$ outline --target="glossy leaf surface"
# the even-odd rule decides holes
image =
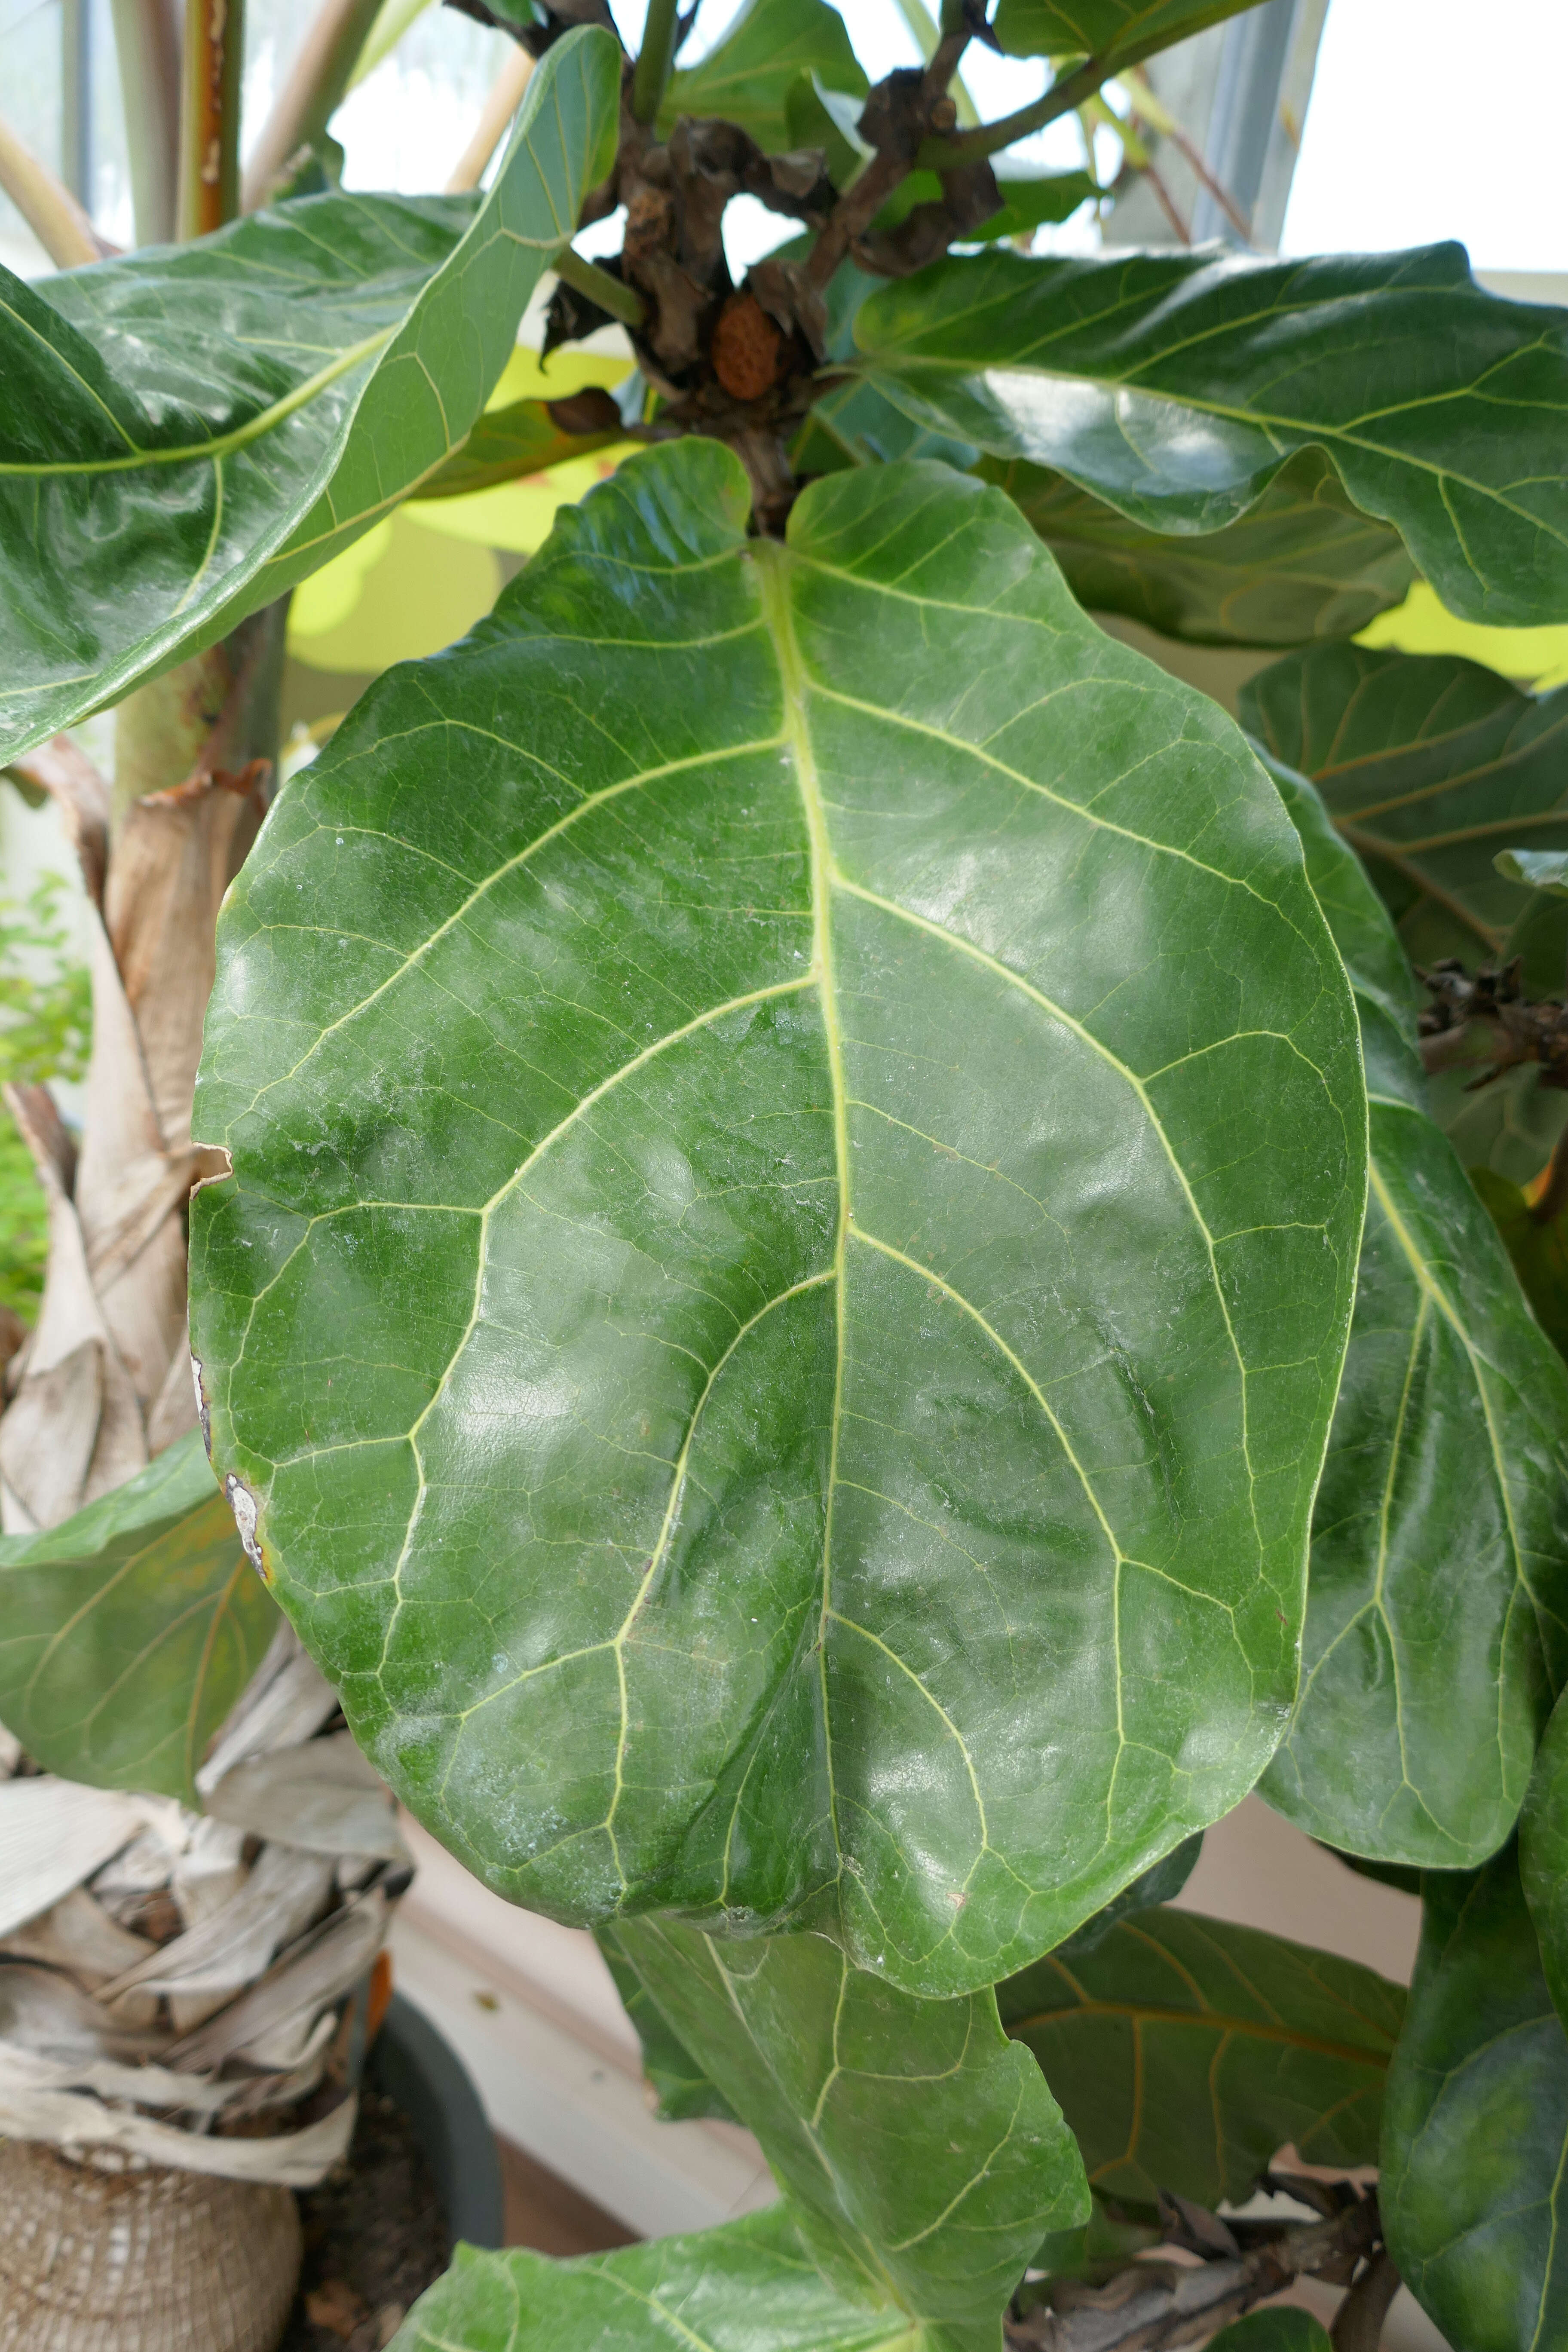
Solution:
[[[132,1479],[58,1527],[33,1535],[0,1537],[0,1718],[43,1769],[89,1785],[164,1794],[195,1805],[194,1774],[211,1738],[258,1664],[278,1625],[277,1609],[244,1558],[231,1515],[214,1483],[198,1433],[192,1431]]]
[[[1371,1113],[1370,1193],[1349,1351],[1314,1519],[1301,1687],[1290,1731],[1263,1783],[1269,1801],[1311,1833],[1338,1847],[1388,1862],[1447,1869],[1474,1864],[1497,1849],[1513,1825],[1552,1695],[1568,1671],[1568,1370],[1530,1313],[1500,1241],[1449,1144],[1426,1112],[1424,1078],[1414,1050],[1414,985],[1386,910],[1308,784],[1279,771],[1276,778],[1302,835],[1311,877],[1358,995]]]
[[[1419,656],[1344,645],[1320,647],[1272,665],[1242,688],[1242,721],[1283,764],[1311,778],[1339,830],[1361,856],[1396,922],[1407,956],[1423,968],[1455,956],[1471,969],[1524,956],[1524,985],[1535,993],[1563,992],[1568,908],[1551,888],[1528,887],[1497,871],[1497,856],[1505,850],[1568,848],[1568,688],[1538,699],[1479,665],[1452,656]]]
[[[439,1837],[512,1898],[578,1922],[656,1907],[820,1928],[911,1990],[967,1991],[1058,1940],[1258,1778],[1293,1697],[1308,1515],[1340,1368],[1362,1212],[1363,1101],[1350,994],[1273,788],[1219,711],[1093,629],[1009,501],[937,466],[837,474],[796,503],[787,548],[747,541],[745,478],[720,446],[694,439],[637,457],[571,514],[462,649],[381,680],[275,811],[226,907],[195,1127],[232,1147],[237,1177],[195,1203],[195,1311],[220,1466],[250,1487],[279,1594],[342,1693],[356,1733]]]
[[[1089,1919],[1057,1948],[1059,1958],[1092,1949],[1114,1926],[1139,1912],[1170,1903],[1181,1893],[1201,1856],[1203,1839],[1201,1832],[1180,1845],[1150,1870],[1128,1885],[1110,1905]]]
[[[555,46],[532,79],[508,158],[484,201],[325,196],[256,215],[195,245],[153,250],[27,287],[6,274],[0,287],[0,368],[8,387],[0,443],[0,761],[49,736],[186,648],[210,642],[344,547],[438,467],[472,424],[512,350],[518,321],[537,278],[574,226],[583,193],[606,170],[616,131],[619,52],[605,32],[588,27]]]
[[[1553,2010],[1511,1847],[1476,1874],[1427,1874],[1424,1887],[1424,1927],[1404,2032],[1390,2074],[1380,2160],[1380,2207],[1388,2244],[1402,2277],[1449,2342],[1470,2352],[1542,2352],[1568,2337],[1568,2040]]]
[[[819,2265],[846,2292],[867,2297],[892,2294],[934,2347],[996,2347],[1003,2308],[1044,2236],[1086,2223],[1090,2202],[1079,2150],[1033,2058],[1003,2032],[991,1990],[948,2001],[916,2000],[847,1963],[838,1948],[813,1934],[744,1940],[713,1938],[661,1920],[622,1922],[620,1942],[667,2020],[758,2139]]]
[[[1235,1925],[1162,1907],[1121,1923],[1089,1953],[1050,1954],[996,1989],[1004,2026],[1034,2051],[1080,2146],[1092,2186],[1108,2195],[1152,2206],[1162,2188],[1207,2204],[1247,2197],[1257,2177],[1287,2141],[1310,2164],[1347,2168],[1375,2161],[1384,2083],[1403,2013],[1403,1990],[1358,1964]]]
[[[736,2120],[731,2105],[657,2007],[624,1946],[616,1925],[598,1928],[595,1937],[627,2014],[637,2031],[640,2042],[645,2079],[657,2096],[657,2112],[662,2120],[677,2121],[703,2116]]]
[[[1521,1821],[1520,1865],[1521,1883],[1538,1937],[1543,1971],[1560,2017],[1568,2020],[1568,1706],[1561,1702],[1554,1710],[1538,1752]]]
[[[778,2208],[711,2230],[561,2263],[521,2250],[494,2254],[459,2244],[452,2269],[419,2299],[392,2342],[391,2352],[921,2352],[905,2314],[887,2305],[869,2307],[837,2293],[811,2263],[786,2211]]]
[[[843,16],[825,0],[748,0],[716,47],[696,66],[673,74],[660,115],[660,129],[667,133],[680,115],[718,117],[740,125],[767,152],[779,152],[792,145],[786,110],[791,88],[802,74],[811,75],[826,89],[864,98],[869,84],[855,56]]]
[[[1562,311],[1500,300],[1473,284],[1463,248],[1453,244],[1388,256],[1276,262],[1144,253],[1098,260],[1028,258],[1010,251],[947,259],[869,298],[857,316],[856,335],[869,378],[914,417],[991,451],[1059,471],[1151,530],[1211,533],[1246,513],[1293,454],[1314,444],[1328,452],[1356,509],[1391,521],[1449,610],[1471,621],[1519,626],[1568,618],[1568,319]]]
[[[1415,572],[1397,532],[1353,509],[1329,462],[1315,451],[1306,451],[1284,467],[1245,516],[1215,532],[1181,538],[1142,528],[1060,475],[1020,462],[985,460],[979,470],[1012,496],[1056,557],[1079,600],[1090,609],[1130,616],[1172,638],[1199,644],[1288,647],[1352,635],[1405,595]]]
[[[1257,0],[1001,0],[995,16],[995,31],[1004,52],[1016,56],[1071,57],[1093,55],[1111,67],[1125,66],[1257,4]]]

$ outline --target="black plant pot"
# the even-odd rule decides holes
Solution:
[[[395,2103],[413,2126],[435,2180],[454,2246],[459,2239],[481,2248],[497,2249],[503,2243],[503,2183],[494,2137],[471,2079],[457,2055],[429,2020],[405,1996],[395,1992],[366,2063],[365,2083]]]

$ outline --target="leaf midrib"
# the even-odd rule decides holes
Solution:
[[[1393,2047],[1382,2052],[1365,2045],[1342,2043],[1279,2024],[1240,2018],[1220,2011],[1135,2001],[1082,2000],[1007,2022],[1006,2032],[1014,2038],[1083,2018],[1113,2019],[1135,2023],[1196,2027],[1209,2032],[1295,2048],[1328,2058],[1384,2070],[1390,2063]]]
[[[1016,972],[963,938],[849,880],[835,859],[805,708],[811,692],[850,705],[884,723],[899,723],[899,714],[826,688],[812,677],[799,647],[789,582],[790,570],[803,566],[861,587],[874,587],[828,563],[765,542],[754,551],[762,565],[763,614],[779,665],[785,714],[782,738],[791,753],[807,828],[815,951],[811,970],[822,1012],[830,1067],[839,1193],[839,1217],[833,1260],[837,1340],[822,1564],[822,1599],[816,1643],[826,1771],[835,1847],[841,1863],[844,1850],[833,1780],[831,1722],[826,1675],[828,1625],[837,1622],[864,1634],[868,1630],[842,1617],[833,1605],[831,1554],[846,1354],[844,1273],[848,1242],[852,1238],[902,1264],[939,1288],[978,1323],[1027,1387],[1065,1453],[1113,1555],[1118,1750],[1126,1747],[1121,1641],[1121,1578],[1123,1566],[1147,1564],[1128,1559],[1068,1434],[1026,1368],[977,1308],[937,1275],[864,1228],[855,1218],[851,1193],[847,1081],[833,974],[832,902],[836,894],[862,901],[935,936],[1018,988],[1088,1045],[1130,1086],[1162,1147],[1206,1251],[1213,1286],[1240,1381],[1243,1449],[1254,1528],[1258,1530],[1256,1473],[1251,1460],[1247,1366],[1219,1276],[1214,1238],[1143,1081],[1072,1016]],[[917,1674],[895,1652],[887,1651],[931,1704],[963,1755],[976,1807],[980,1834],[976,1860],[993,1851],[984,1803],[965,1741]],[[921,728],[996,766],[984,750]],[[1072,802],[1062,802],[1072,814],[1101,823]],[[918,603],[927,601],[894,588],[892,595]]]
[[[65,459],[31,464],[0,462],[0,478],[36,478],[62,476],[77,478],[128,471],[146,467],[219,460],[266,435],[391,339],[397,328],[390,326],[343,351],[336,359],[243,425],[204,442],[164,449],[134,448],[121,456],[93,460]]]
[[[810,854],[809,880],[814,949],[811,971],[821,1007],[830,1079],[838,1210],[833,1255],[836,1328],[836,1356],[820,1579],[821,1597],[816,1648],[826,1790],[836,1852],[842,1859],[843,1846],[833,1765],[826,1634],[832,1613],[832,1538],[842,1417],[846,1347],[844,1269],[851,1213],[847,1083],[834,973],[831,903],[833,859],[813,746],[805,711],[806,673],[795,634],[785,551],[764,544],[759,549],[763,610],[778,663],[784,709],[784,731],[803,806]]]
[[[905,355],[910,364],[942,371],[953,377],[984,383],[989,376],[1011,373],[1091,385],[1104,394],[1129,392],[1171,409],[1183,408],[1254,431],[1268,441],[1277,435],[1300,436],[1302,443],[1331,449],[1340,446],[1426,476],[1440,487],[1451,483],[1496,506],[1568,549],[1568,533],[1507,496],[1498,487],[1474,479],[1453,466],[1437,463],[1395,443],[1381,441],[1344,425],[1274,414],[1261,408],[1233,405],[1196,392],[1177,392],[1083,366],[1068,369],[1030,365],[1026,356],[976,364],[934,353],[912,351]],[[879,364],[898,378],[898,353],[868,352],[864,379],[874,383]],[[1378,414],[1398,418],[1436,401],[1409,402]],[[1477,386],[1468,383],[1440,396],[1445,402],[1477,396]],[[1451,513],[1448,517],[1468,569],[1480,578]],[[1275,471],[1295,450],[1274,444],[1270,456]],[[1065,464],[1057,466],[1069,479],[1079,479]],[[1281,314],[1266,310],[1259,317],[1267,321]],[[1226,331],[1249,322],[1226,321]],[[1163,352],[1149,365],[1171,357]],[[1515,358],[1533,347],[1524,345]]]

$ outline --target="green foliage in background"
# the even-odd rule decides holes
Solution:
[[[45,874],[24,900],[0,897],[0,1083],[28,1083],[58,1078],[75,1083],[84,1076],[90,1036],[90,985],[86,967],[77,962],[62,903],[67,886],[59,877]],[[0,1110],[0,1306],[30,1321],[41,1295],[47,1244],[47,1206],[28,1151],[10,1115]]]

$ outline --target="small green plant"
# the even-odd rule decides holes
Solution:
[[[132,1411],[72,1422],[39,1368],[0,1427],[0,1449],[55,1417],[75,1476],[0,1553],[22,1632],[0,1649],[0,1712],[40,1762],[85,1779],[145,1756],[187,1800],[196,1751],[280,1603],[385,1780],[470,1868],[511,1900],[599,1934],[670,2115],[729,2114],[756,2132],[783,2191],[772,2214],[576,2265],[464,2252],[395,2339],[410,2352],[987,2352],[1170,2344],[1237,2320],[1234,2346],[1323,2347],[1304,2315],[1245,2315],[1306,2273],[1347,2286],[1338,2352],[1372,2352],[1401,2277],[1462,2352],[1536,2352],[1568,2341],[1568,1377],[1466,1169],[1505,1178],[1514,1255],[1544,1283],[1562,1261],[1514,1230],[1562,1210],[1568,899],[1527,856],[1568,847],[1562,699],[1352,641],[1420,576],[1464,619],[1524,627],[1568,618],[1568,331],[1560,315],[1486,295],[1458,247],[1293,262],[1208,249],[1041,258],[1014,242],[1087,193],[1030,168],[1017,142],[1243,0],[951,0],[921,68],[868,81],[826,0],[753,0],[700,63],[678,63],[692,18],[657,0],[635,59],[595,0],[462,0],[538,59],[515,136],[482,197],[299,196],[219,226],[238,153],[217,14],[193,10],[194,71],[216,144],[184,159],[189,239],[6,291],[3,617],[12,756],[123,694],[109,893],[119,982],[148,1047],[147,1150],[72,1202]],[[181,999],[152,993],[123,877],[237,869],[260,806],[279,600],[403,499],[455,496],[631,439],[644,446],[558,526],[467,640],[380,678],[280,795],[225,903],[199,1086],[195,1050],[217,887],[184,901]],[[1253,1790],[1333,1851],[1422,1890],[1426,1926],[1410,1998],[1364,1969],[1173,1908],[1205,1831]],[[547,266],[552,346],[621,321],[638,367],[621,387],[485,409]],[[1269,654],[1234,720],[1092,615]],[[971,40],[1049,67],[1011,114],[978,123],[957,79]],[[181,1358],[178,1226],[193,1176],[190,1329],[202,1431],[238,1530],[218,1534],[194,1430]],[[745,194],[791,222],[793,240],[733,283],[721,217]],[[82,1701],[95,1650],[175,1661]],[[187,1671],[170,1628],[223,1620],[233,1651]],[[1257,2186],[1290,2186],[1307,2217],[1241,2218]],[[571,237],[620,213],[623,249],[600,267]],[[110,1427],[138,1473],[91,1501]],[[132,1378],[132,1276],[159,1345]]]
[[[75,1084],[85,1075],[90,1032],[90,985],[87,970],[76,960],[60,901],[68,887],[60,877],[46,873],[24,900],[0,896],[0,1084],[35,1084],[58,1079]],[[47,1202],[30,1153],[9,1114],[0,1119],[0,1307],[30,1322],[42,1293],[48,1239]]]

